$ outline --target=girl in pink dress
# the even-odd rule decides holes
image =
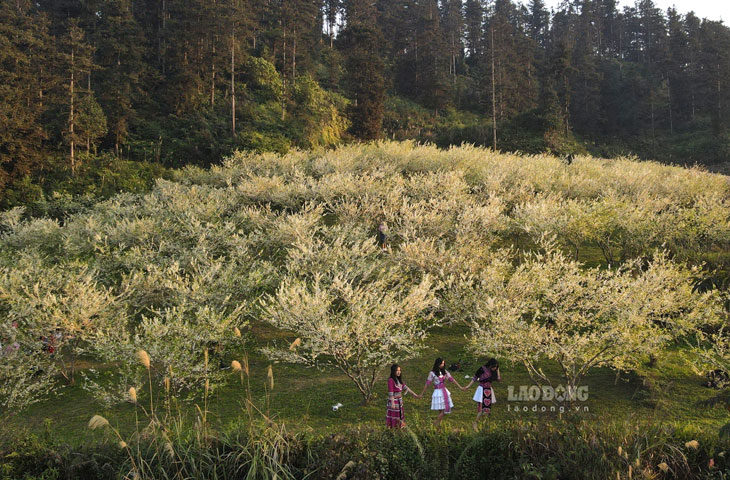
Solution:
[[[400,365],[394,364],[391,367],[391,372],[388,381],[388,395],[386,415],[386,423],[389,428],[400,428],[405,426],[403,407],[403,402],[402,397],[408,392],[418,398],[422,396],[415,394],[402,380]]]
[[[432,396],[431,409],[439,411],[439,415],[434,422],[435,426],[439,426],[445,414],[449,414],[454,405],[449,391],[446,387],[446,381],[455,382],[458,388],[463,389],[455,379],[451,376],[449,372],[445,370],[445,361],[441,358],[437,358],[434,364],[433,368],[428,377],[422,393],[423,394],[428,386],[433,384],[434,390]]]

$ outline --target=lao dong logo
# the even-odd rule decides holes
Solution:
[[[578,412],[589,412],[588,405],[572,405],[576,402],[587,402],[589,394],[587,386],[570,386],[566,387],[562,385],[555,387],[544,385],[524,385],[517,387],[510,385],[508,387],[508,401],[513,403],[507,405],[507,410],[511,412],[558,412],[563,413],[567,410]],[[539,405],[535,402],[550,402],[550,405]],[[534,402],[532,405],[525,405],[524,402]],[[561,405],[565,403],[571,404],[569,406]],[[519,402],[521,404],[513,404]]]

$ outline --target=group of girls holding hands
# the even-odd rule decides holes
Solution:
[[[501,380],[498,362],[493,357],[478,369],[468,385],[462,387],[456,380],[445,368],[445,361],[441,358],[437,358],[429,375],[421,393],[416,395],[402,380],[401,367],[396,364],[392,365],[390,376],[388,380],[388,396],[386,418],[386,425],[391,428],[399,428],[405,426],[403,406],[403,396],[409,392],[417,398],[421,398],[430,384],[434,388],[431,400],[431,409],[439,412],[434,424],[439,425],[445,414],[449,414],[454,406],[450,392],[446,387],[447,382],[454,382],[460,390],[467,390],[474,383],[479,384],[472,399],[477,403],[477,414],[473,424],[474,429],[477,429],[480,417],[489,414],[492,404],[496,401],[491,383]]]

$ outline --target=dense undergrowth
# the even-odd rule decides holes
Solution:
[[[637,422],[616,424],[608,420],[591,424],[552,419],[543,422],[516,421],[499,428],[488,426],[478,433],[455,429],[441,430],[423,426],[399,431],[365,428],[358,428],[324,436],[304,433],[288,433],[282,425],[260,421],[253,430],[247,425],[230,425],[226,430],[200,440],[192,431],[179,432],[180,438],[174,438],[174,450],[148,438],[141,438],[132,459],[146,465],[146,473],[136,478],[203,478],[218,479],[251,478],[391,479],[468,479],[472,478],[537,479],[676,478],[699,479],[724,478],[730,470],[726,455],[730,448],[730,442],[697,433],[690,428],[680,430]],[[29,436],[11,446],[0,446],[0,478],[51,479],[82,478],[86,479],[133,478],[135,467],[123,449],[110,437],[85,447],[69,447],[51,436]]]

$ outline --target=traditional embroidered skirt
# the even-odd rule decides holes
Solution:
[[[386,419],[386,423],[388,427],[397,428],[401,427],[401,423],[404,419],[403,404],[402,395],[399,394],[389,399],[387,404]]]
[[[478,412],[484,412],[489,413],[492,405],[496,400],[493,401],[494,395],[491,386],[484,387],[480,385],[477,389],[473,398],[474,401],[478,402]]]
[[[445,388],[444,389],[436,388],[433,393],[432,396],[431,410],[446,410],[446,406],[444,400],[444,393],[441,391],[444,390],[449,403],[449,409],[453,408],[454,404],[453,404],[449,390]],[[446,413],[451,413],[447,411]]]

